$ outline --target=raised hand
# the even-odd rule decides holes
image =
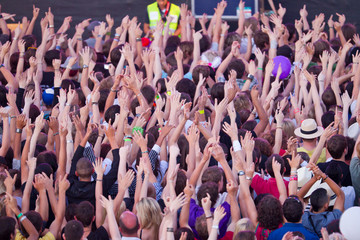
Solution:
[[[218,225],[222,219],[226,216],[226,213],[224,207],[223,208],[220,204],[215,210],[214,212],[214,216],[213,225]]]
[[[104,173],[106,169],[106,163],[103,167],[103,160],[102,158],[98,158],[94,161],[96,162],[91,164],[93,165],[96,175],[97,173],[97,178],[98,180],[102,180]]]
[[[203,208],[205,212],[208,211],[206,212],[210,212],[211,204],[212,204],[211,199],[209,193],[206,194],[207,196],[201,199],[201,203]]]

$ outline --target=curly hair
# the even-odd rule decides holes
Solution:
[[[270,144],[266,139],[262,138],[256,138],[255,141],[255,147],[259,148],[259,149],[261,153],[262,154],[268,157],[269,156],[272,154],[272,148]]]
[[[280,201],[273,196],[272,195],[268,195],[263,198],[259,203],[258,207],[257,208],[259,225],[264,228],[266,229],[273,230],[278,228],[279,226],[283,221],[283,210]]]

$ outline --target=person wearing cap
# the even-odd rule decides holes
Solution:
[[[309,181],[298,191],[297,196],[302,200],[315,183],[320,179],[322,179],[322,182],[316,190],[311,193],[310,197],[311,207],[311,211],[305,211],[302,217],[302,222],[304,227],[309,231],[315,234],[320,237],[321,235],[321,228],[326,226],[335,219],[339,219],[341,215],[344,210],[344,206],[345,196],[343,192],[340,187],[314,164],[310,163],[309,165],[314,174],[310,181]],[[330,201],[334,201],[333,210],[329,212],[328,208],[330,205]],[[336,198],[332,199],[334,197],[330,196],[333,192],[336,196]]]
[[[169,25],[169,29],[173,35],[179,35],[180,33],[180,23],[179,25],[180,17],[180,10],[179,6],[176,5],[167,0],[157,0],[157,1],[147,6],[147,12],[145,21],[144,26],[144,33],[147,34],[150,30],[154,30],[156,27],[158,21],[163,21],[164,25],[166,25],[167,19],[168,16],[172,17],[172,21]]]
[[[311,158],[318,144],[317,138],[321,136],[324,131],[325,130],[321,127],[317,126],[316,121],[313,119],[305,119],[301,124],[301,126],[294,131],[295,135],[302,139],[303,144],[302,147],[297,148],[297,152],[304,152],[308,154],[310,158]],[[316,162],[316,163],[325,162],[326,160],[326,150],[324,147],[321,151],[321,152],[320,156]]]

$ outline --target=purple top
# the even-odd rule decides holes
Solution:
[[[196,238],[199,239],[199,236],[196,230],[195,231],[195,226],[196,218],[199,217],[204,214],[204,212],[203,208],[197,205],[195,200],[191,198],[190,204],[189,221],[188,223],[194,233]],[[218,239],[223,237],[225,235],[227,228],[227,224],[231,216],[230,205],[226,202],[225,202],[221,205],[225,210],[226,214],[219,224],[219,234]],[[216,208],[211,208],[211,212],[213,213],[215,209]]]

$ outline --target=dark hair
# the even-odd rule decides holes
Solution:
[[[185,78],[182,78],[176,85],[176,90],[182,93],[186,93],[190,95],[191,99],[194,99],[196,88],[196,84],[195,86],[194,82],[189,79]]]
[[[52,169],[53,172],[56,172],[58,168],[57,160],[56,155],[53,151],[46,151],[39,153],[37,156],[37,165],[41,164],[42,163],[46,163],[50,165]]]
[[[263,32],[260,30],[256,32],[255,31],[254,37],[254,41],[255,45],[261,50],[263,50],[267,47],[265,46],[270,44],[270,40],[268,34]]]
[[[208,66],[198,65],[193,69],[192,73],[192,77],[195,84],[197,85],[199,81],[200,73],[202,74],[205,79],[210,76],[210,70]]]
[[[353,24],[349,23],[345,23],[341,28],[344,36],[346,40],[346,41],[351,40],[351,43],[355,43],[353,41],[353,37],[356,33],[356,28]]]
[[[52,65],[52,61],[55,59],[61,59],[60,55],[60,51],[56,50],[50,50],[46,52],[44,56],[44,59],[46,63],[46,65],[51,67]]]
[[[40,233],[42,229],[43,225],[43,221],[41,216],[38,212],[31,210],[24,214],[33,225],[35,227],[36,231]],[[26,230],[22,224],[21,222],[20,224],[20,229],[23,234],[24,237],[27,238],[29,237],[29,235]]]
[[[231,47],[233,42],[235,41],[239,41],[237,42],[241,43],[241,36],[236,32],[230,32],[226,35],[224,43],[224,49],[228,48],[226,47]]]
[[[202,37],[199,42],[200,46],[200,52],[201,54],[209,49],[210,49],[211,45],[211,40],[207,34],[202,34]]]
[[[94,206],[88,201],[84,201],[80,203],[79,203],[76,208],[76,219],[82,223],[84,227],[89,227],[92,222],[94,218]]]
[[[76,215],[77,204],[73,203],[72,203],[68,205],[67,204],[65,211],[65,219],[68,223],[70,220],[74,220]]]
[[[233,240],[256,240],[256,237],[255,232],[251,231],[242,231],[238,232],[234,237]]]
[[[220,182],[223,174],[221,173],[223,173],[222,169],[217,166],[213,166],[209,167],[204,171],[201,179],[202,183],[209,182],[213,182],[217,184]]]
[[[334,122],[335,113],[332,111],[328,111],[326,112],[322,115],[321,120],[323,128],[325,128],[331,124],[333,122]]]
[[[71,240],[81,240],[84,232],[84,228],[80,221],[74,220],[68,221],[64,229],[65,238]]]
[[[330,162],[325,171],[325,172],[331,180],[332,179],[336,184],[340,184],[342,179],[342,170],[338,162],[339,161],[330,161]]]
[[[117,113],[120,113],[120,106],[118,105],[113,105],[109,107],[105,112],[104,117],[106,122],[109,123],[111,119],[111,123],[114,123],[115,119]]]
[[[155,98],[155,91],[153,87],[149,85],[145,85],[142,89],[141,87],[141,92],[144,97],[146,100],[148,104],[150,104],[154,102]]]
[[[183,193],[183,191],[186,186],[187,177],[184,171],[185,170],[179,169],[177,175],[175,186],[175,191],[178,196],[182,191]]]
[[[167,39],[166,46],[164,51],[165,53],[165,55],[167,55],[172,52],[176,51],[176,50],[180,43],[180,38],[177,36],[171,36]]]
[[[329,196],[328,198],[327,191],[323,188],[317,188],[310,196],[310,200],[313,211],[318,212],[329,200]]]
[[[207,183],[203,183],[200,187],[197,194],[197,199],[199,203],[199,206],[202,207],[202,205],[201,200],[208,195],[206,194],[209,193],[211,201],[211,206],[213,207],[217,200],[218,196],[218,186],[216,183],[212,182],[205,182]]]
[[[158,79],[155,86],[156,86],[157,89],[159,84],[160,86],[160,90],[157,92],[160,94],[165,93],[167,89],[166,88],[165,79],[163,78],[159,78],[161,79]]]
[[[273,155],[269,156],[265,163],[266,169],[269,175],[273,178],[275,177],[274,174],[272,167],[272,160],[275,156],[275,161],[276,161],[281,164],[280,173],[283,174],[284,170],[284,161],[282,157],[278,154],[271,154]]]
[[[299,199],[298,200],[297,196],[290,196],[283,204],[283,213],[286,220],[291,223],[296,223],[300,222],[301,219],[303,214],[303,205]]]
[[[215,101],[216,98],[219,104],[220,103],[224,97],[224,83],[222,82],[218,82],[216,83],[212,86],[212,87],[210,91],[211,98]]]
[[[172,68],[177,66],[177,64],[174,52],[170,52],[166,57],[166,63],[170,65]],[[170,74],[169,72],[169,76],[171,76],[173,72]]]
[[[5,216],[1,216],[3,217],[0,217],[0,227],[1,225],[0,232],[0,239],[6,240],[10,240],[12,235],[13,235],[14,238],[15,228],[16,222],[14,218]]]
[[[249,131],[253,131],[255,128],[257,124],[256,120],[249,120],[245,121],[242,125],[241,128],[242,129]]]
[[[106,100],[107,100],[110,90],[108,89],[104,89],[100,90],[100,98],[98,102],[99,109],[100,113],[103,113],[105,109]]]
[[[179,240],[181,236],[182,233],[184,232],[188,233],[187,234],[186,240],[193,240],[195,239],[194,234],[191,229],[190,229],[186,227],[180,227],[182,228],[178,228],[174,234],[174,236],[175,240]]]
[[[93,171],[93,167],[91,162],[88,158],[84,157],[83,157],[79,159],[76,165],[76,171],[79,176],[79,177],[84,178],[90,177]]]
[[[330,44],[326,41],[319,39],[321,40],[316,41],[314,44],[315,51],[312,60],[314,62],[320,62],[320,56],[322,55],[323,51],[330,51]]]
[[[273,196],[271,195],[267,195],[260,201],[257,208],[259,225],[264,228],[266,229],[273,230],[278,228],[279,226],[283,221],[283,214],[282,207],[280,201]]]
[[[229,64],[227,68],[227,69],[229,73],[231,69],[232,70],[236,71],[237,74],[236,78],[239,79],[243,77],[245,70],[245,65],[241,59],[234,59],[236,60],[232,60]]]
[[[344,152],[347,148],[347,143],[346,139],[343,135],[337,134],[333,136],[327,141],[327,150],[328,150],[330,155],[335,159],[340,159]]]
[[[194,43],[191,41],[184,41],[179,44],[180,49],[183,51],[183,58],[185,59],[191,57],[193,53]]]
[[[123,47],[125,45],[120,45],[111,50],[110,55],[111,63],[115,66],[113,67],[117,67],[117,66],[119,62],[121,57],[121,53],[120,51]]]
[[[266,139],[262,138],[255,138],[255,147],[258,147],[261,153],[262,154],[266,156],[267,157],[269,157],[272,153],[272,148],[270,144]]]
[[[29,113],[29,117],[31,121],[31,123],[35,123],[36,118],[41,114],[39,113],[41,113],[39,109],[35,104],[31,104],[30,107]]]
[[[323,93],[321,97],[322,99],[322,100],[327,108],[327,110],[330,106],[335,105],[336,105],[336,100],[335,95],[333,91],[330,86],[326,88]]]
[[[7,100],[6,95],[8,92],[8,91],[5,86],[1,85],[0,86],[0,106],[2,107],[6,107],[7,105]]]
[[[355,145],[355,143],[356,143],[354,139],[347,136],[346,138],[348,150],[346,155],[345,156],[345,160],[349,161],[351,160]]]

